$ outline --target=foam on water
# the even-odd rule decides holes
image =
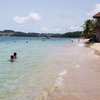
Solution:
[[[60,73],[59,74],[59,75],[55,82],[55,87],[59,87],[63,85],[64,79],[65,78],[63,78],[66,73],[67,75],[67,71],[65,70]]]
[[[56,78],[55,83],[53,87],[47,91],[43,91],[42,95],[39,97],[39,100],[46,100],[47,97],[49,93],[53,92],[56,88],[60,88],[64,83],[64,75],[68,74],[67,73],[67,72],[68,71],[64,70],[58,74],[58,78]]]
[[[62,71],[59,75],[60,76],[62,76],[66,74],[68,72],[66,70]]]
[[[79,43],[81,44],[77,44],[77,46],[82,47],[84,47],[85,44],[83,43]]]

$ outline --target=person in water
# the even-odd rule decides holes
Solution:
[[[14,62],[14,56],[12,54],[10,57],[10,61],[13,62]]]
[[[17,59],[17,53],[15,51],[13,57],[14,55],[14,59]]]

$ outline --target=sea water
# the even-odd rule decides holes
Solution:
[[[26,37],[0,37],[0,100],[35,100],[40,98],[44,91],[48,91],[52,88],[54,84],[57,86],[61,85],[63,81],[62,76],[68,72],[65,69],[66,64],[63,64],[63,60],[61,60],[60,51],[58,50],[65,46],[68,48],[70,47],[71,43],[71,39],[61,38],[54,38],[46,39],[44,40],[40,38]],[[17,54],[17,59],[13,62],[11,62],[9,61],[10,57],[15,51]]]

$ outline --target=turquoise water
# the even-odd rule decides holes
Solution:
[[[0,100],[34,100],[39,98],[39,96],[44,92],[42,91],[47,91],[52,87],[55,82],[55,80],[57,77],[58,73],[64,70],[64,67],[60,67],[59,58],[57,57],[59,49],[63,47],[64,46],[69,46],[71,42],[71,40],[70,39],[60,38],[55,38],[47,39],[44,41],[43,42],[41,38],[25,37],[0,37]],[[14,52],[17,52],[17,58],[15,62],[11,62],[9,61],[10,57]],[[28,41],[28,43],[25,42]]]

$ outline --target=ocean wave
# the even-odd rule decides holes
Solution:
[[[59,74],[59,75],[55,82],[55,87],[59,87],[63,85],[64,78],[62,77],[68,72],[65,70],[60,73]]]
[[[77,44],[77,46],[82,47],[84,47],[85,44],[83,43],[79,44]]]
[[[46,100],[47,97],[49,93],[53,92],[55,89],[63,85],[64,78],[62,77],[68,72],[65,70],[63,71],[60,73],[59,73],[58,77],[55,81],[55,83],[53,87],[48,90],[43,91],[42,95],[39,97],[39,100]]]

